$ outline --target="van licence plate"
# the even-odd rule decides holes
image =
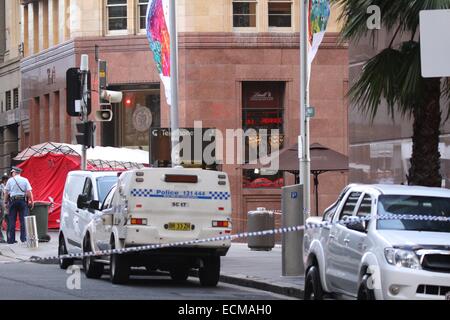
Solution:
[[[191,223],[169,223],[169,227],[168,230],[173,231],[191,231]]]

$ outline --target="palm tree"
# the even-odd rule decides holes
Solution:
[[[349,92],[350,99],[366,114],[373,120],[377,113],[382,99],[386,101],[389,115],[394,116],[395,110],[399,111],[402,117],[413,117],[413,151],[408,178],[409,185],[416,185],[441,187],[439,140],[440,128],[442,123],[441,98],[450,99],[450,79],[432,78],[425,79],[421,75],[421,68],[419,22],[419,12],[423,10],[450,9],[450,0],[330,0],[342,9],[338,19],[343,25],[341,40],[356,43],[362,38],[371,35],[373,38],[378,30],[369,30],[367,23],[368,17],[367,8],[372,5],[378,6],[381,11],[381,27],[394,36],[389,46],[367,61],[363,67],[361,76],[351,88]]]

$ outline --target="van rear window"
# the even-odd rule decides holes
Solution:
[[[198,183],[198,176],[194,175],[165,175],[165,182],[172,183]]]

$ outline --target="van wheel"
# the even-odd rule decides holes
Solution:
[[[205,287],[214,287],[218,284],[220,276],[220,257],[210,257],[203,259],[204,265],[203,267],[199,269],[199,277],[201,285]]]
[[[366,274],[362,279],[360,286],[358,290],[358,295],[357,299],[360,300],[376,300],[374,291],[373,289],[369,289],[369,285],[368,285],[371,276],[368,274]]]
[[[170,275],[173,281],[178,282],[186,282],[189,276],[189,268],[183,267],[178,267],[170,270]]]
[[[83,265],[85,272],[87,278],[92,279],[98,279],[102,277],[104,270],[104,265],[97,262],[95,262],[95,258],[93,257],[83,257]],[[92,251],[92,249],[89,238],[87,236],[84,241],[83,249],[83,253],[88,253]]]
[[[305,284],[304,300],[323,300],[324,293],[323,290],[321,283],[320,278],[319,268],[318,267],[314,265],[309,268],[306,275]]]
[[[68,251],[66,247],[65,240],[63,235],[61,235],[59,239],[58,252],[58,256],[60,257],[68,254]],[[66,269],[74,264],[74,259],[63,258],[59,258],[59,265],[61,269],[66,270]]]
[[[115,284],[124,284],[128,282],[130,274],[130,267],[128,264],[124,255],[115,254],[111,254],[110,259],[110,278],[112,283]],[[113,250],[115,249],[115,245],[116,244],[112,243],[111,248]]]

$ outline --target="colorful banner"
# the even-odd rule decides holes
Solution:
[[[311,65],[314,59],[323,40],[326,30],[331,12],[329,0],[309,0],[309,52],[308,56],[309,64]]]
[[[147,36],[150,44],[150,48],[153,52],[154,60],[156,65],[165,89],[165,93],[168,105],[171,105],[170,63],[170,44],[169,21],[169,0],[150,0],[147,8],[146,25]]]

